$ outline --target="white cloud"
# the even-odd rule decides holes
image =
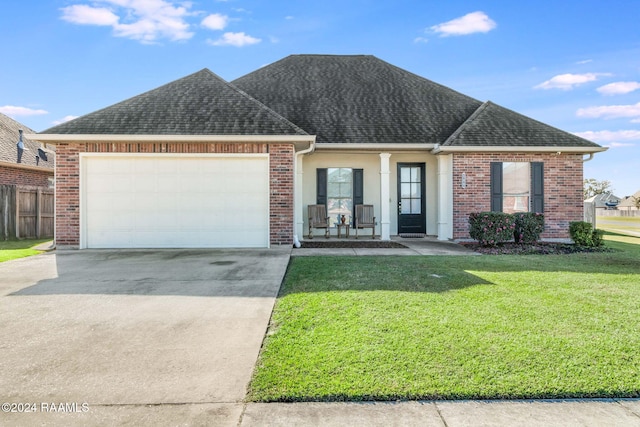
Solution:
[[[235,33],[231,32],[225,32],[222,37],[216,40],[207,40],[207,43],[214,46],[226,46],[228,45],[238,47],[260,43],[261,39],[250,36],[242,32]]]
[[[434,32],[439,33],[441,37],[467,35],[475,33],[486,33],[496,28],[497,24],[487,16],[484,12],[476,11],[455,19],[430,27],[430,30]]]
[[[587,60],[582,60],[575,63],[579,65],[587,64],[593,62],[593,60],[591,59],[585,59]]]
[[[111,26],[117,25],[120,18],[107,8],[98,8],[85,5],[72,5],[61,9],[63,13],[62,19],[75,24],[86,25]]]
[[[188,10],[191,6],[190,2],[179,5],[163,0],[97,0],[95,4],[108,6],[110,8],[84,5],[80,4],[66,7],[61,9],[63,13],[62,19],[77,24],[111,26],[115,36],[133,39],[147,44],[156,43],[158,39],[168,39],[174,41],[190,39],[195,34],[189,31],[190,26],[185,19],[193,14]]]
[[[79,117],[80,116],[68,115],[59,120],[53,121],[52,124],[57,125],[64,123]]]
[[[574,74],[565,74],[557,75],[546,81],[534,87],[534,89],[545,89],[543,90],[553,89],[570,90],[577,86],[593,81],[595,81],[601,76],[608,76],[611,74],[605,73],[596,73]]]
[[[612,148],[617,148],[632,147],[636,145],[637,144],[629,143],[623,143],[613,142],[605,146]]]
[[[629,93],[634,91],[640,89],[640,82],[632,82],[616,82],[605,85],[598,88],[597,87],[597,91],[604,95],[616,95]]]
[[[293,20],[294,18],[294,16],[289,15],[285,17],[285,20]]]
[[[414,39],[414,43],[428,43],[428,38],[421,37],[417,37]]]
[[[632,118],[633,123],[640,122],[640,102],[635,104],[629,105],[596,106],[578,109],[576,113],[577,117],[610,119],[619,118]]]
[[[14,117],[19,116],[29,116],[49,114],[48,111],[41,109],[33,109],[25,107],[15,106],[10,105],[0,106],[0,112],[8,116]]]
[[[227,26],[228,22],[228,16],[216,13],[215,14],[211,14],[204,18],[201,23],[202,26],[211,30],[223,30]]]
[[[613,131],[606,130],[602,131],[594,131],[576,132],[575,135],[576,135],[594,142],[612,142],[617,143],[617,141],[621,141],[640,140],[640,130],[625,130]]]

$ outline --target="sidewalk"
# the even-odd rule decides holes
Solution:
[[[595,426],[640,427],[640,399],[589,399],[587,400],[530,400],[508,401],[426,401],[404,402],[326,403],[280,403],[248,404],[239,425],[243,427],[266,426],[341,426],[463,427],[506,426],[539,427],[586,427]]]

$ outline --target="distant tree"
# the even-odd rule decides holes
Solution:
[[[583,186],[584,200],[599,194],[608,193],[612,191],[611,186],[611,182],[607,180],[598,181],[598,180],[591,178],[587,179],[584,179]]]

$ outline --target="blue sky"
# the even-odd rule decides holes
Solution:
[[[0,111],[39,132],[70,118],[95,111],[197,71],[205,67],[229,81],[291,54],[312,53],[337,54],[371,54],[395,65],[483,101],[491,101],[557,127],[578,134],[610,148],[585,164],[585,177],[611,181],[616,195],[627,196],[640,189],[640,0],[489,1],[365,0],[284,1],[268,0],[205,0],[185,2],[169,0],[31,0],[6,2],[0,17],[3,63],[0,69]]]

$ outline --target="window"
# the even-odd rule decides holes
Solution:
[[[348,221],[354,222],[354,205],[363,203],[363,170],[351,168],[320,168],[316,170],[317,172],[317,204],[325,204],[327,207],[327,215],[329,216],[331,227],[341,220],[339,219],[343,214]]]
[[[503,185],[502,204],[503,208],[502,211],[506,213],[529,212],[530,208],[531,170],[529,162],[502,162]]]
[[[343,214],[349,222],[352,216],[353,210],[353,174],[351,168],[327,168],[327,213],[330,219],[330,224],[333,226]]]
[[[543,162],[491,162],[491,210],[509,213],[522,212],[533,212],[544,213],[543,176]]]

